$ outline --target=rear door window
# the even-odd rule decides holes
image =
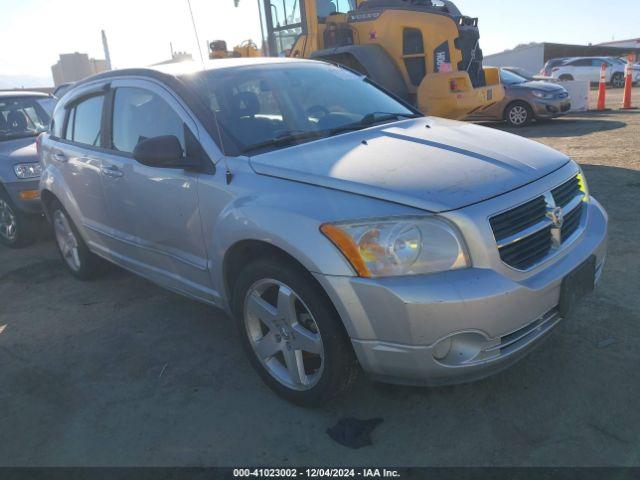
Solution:
[[[75,143],[97,147],[101,147],[101,127],[102,111],[104,100],[104,95],[94,96],[80,102],[74,106],[70,114],[65,136],[66,139]]]

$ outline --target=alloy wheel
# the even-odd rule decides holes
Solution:
[[[69,267],[74,271],[79,271],[82,265],[79,253],[78,241],[65,214],[60,210],[56,210],[54,214],[53,221],[56,240],[63,258]]]
[[[624,76],[620,75],[614,75],[612,82],[613,87],[618,88],[623,88],[625,84],[625,80]]]
[[[0,235],[10,242],[14,242],[16,238],[17,232],[17,222],[16,217],[11,207],[4,199],[0,199]]]
[[[282,385],[295,390],[309,390],[317,384],[322,376],[325,360],[324,348],[318,326],[311,312],[298,295],[289,287],[281,282],[271,279],[263,279],[251,286],[245,297],[243,319],[249,341],[254,352],[266,371]]]
[[[527,122],[529,114],[527,110],[524,106],[516,105],[510,109],[508,116],[511,123],[516,126],[520,126],[525,124]]]

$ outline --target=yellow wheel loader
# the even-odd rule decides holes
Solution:
[[[338,63],[364,74],[393,94],[416,105],[424,114],[460,119],[489,107],[504,98],[498,68],[482,68],[482,52],[479,46],[478,19],[464,16],[451,1],[443,0],[258,0],[263,37],[268,55],[318,59]]]
[[[233,51],[227,51],[227,43],[223,40],[216,40],[209,43],[209,59],[216,59],[238,57],[255,57],[262,56],[262,52],[252,40],[246,40],[234,47]]]

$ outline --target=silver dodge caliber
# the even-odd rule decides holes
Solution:
[[[41,197],[65,265],[80,280],[95,276],[105,259],[170,289],[223,309],[235,317],[250,361],[262,378],[276,393],[300,405],[320,405],[347,389],[361,369],[381,381],[422,385],[438,385],[472,381],[502,370],[524,356],[564,318],[579,299],[592,291],[602,272],[606,252],[607,214],[590,194],[580,166],[561,153],[517,136],[474,125],[424,116],[361,76],[341,67],[313,61],[262,58],[225,60],[103,73],[74,85],[58,102],[50,131],[42,137]]]

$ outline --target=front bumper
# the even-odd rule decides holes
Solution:
[[[565,115],[571,110],[571,103],[569,98],[547,100],[537,99],[531,101],[531,104],[535,117],[539,119],[543,119],[554,118]]]
[[[23,196],[28,193],[39,191],[39,178],[34,179],[19,180],[9,183],[4,183],[3,185],[16,208],[25,213],[30,214],[41,214],[43,210],[40,200],[39,195],[35,198],[23,199]]]
[[[597,277],[601,274],[606,254],[608,218],[604,210],[597,201],[593,200],[588,206],[588,222],[581,237],[559,258],[523,279],[499,269],[477,268],[424,276],[369,279],[316,275],[334,303],[352,339],[353,347],[363,369],[375,378],[392,383],[423,385],[437,385],[461,383],[479,379],[503,370],[523,357],[562,320],[557,312],[562,279],[592,255],[596,255]],[[485,338],[487,351],[465,362],[438,361],[434,355],[434,349],[444,338],[463,334]]]

